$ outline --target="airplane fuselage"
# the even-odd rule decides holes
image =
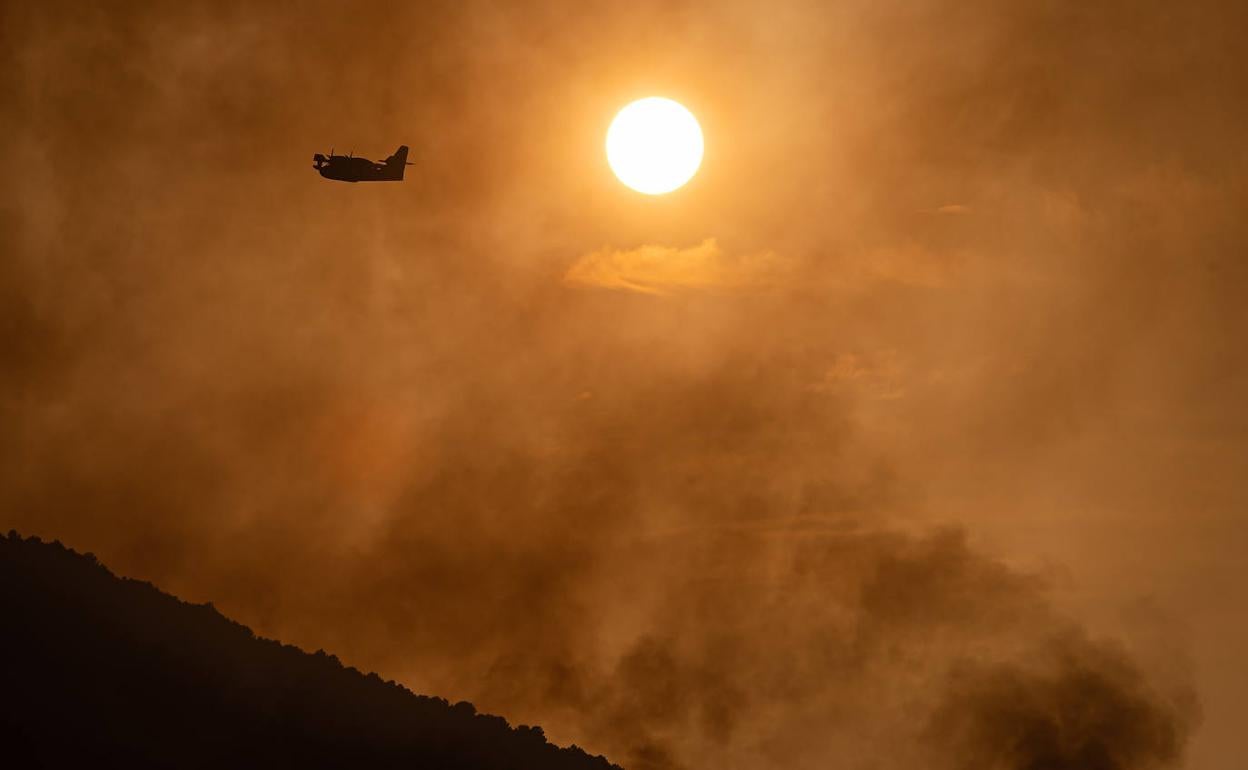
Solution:
[[[350,182],[375,181],[403,181],[404,173],[408,151],[407,146],[401,146],[397,152],[381,163],[374,162],[366,158],[347,156],[315,154],[313,166],[322,177],[333,180]]]

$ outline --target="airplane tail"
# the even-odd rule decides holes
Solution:
[[[413,165],[407,162],[409,150],[408,146],[402,144],[394,154],[387,158],[385,164],[389,172],[394,180],[401,181],[404,175],[405,165]]]

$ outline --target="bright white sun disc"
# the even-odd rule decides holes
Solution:
[[[630,103],[617,114],[607,131],[606,150],[609,165],[621,182],[639,192],[654,195],[670,192],[686,184],[699,168],[703,155],[703,137],[699,124],[691,112],[679,103],[663,97],[649,97]]]

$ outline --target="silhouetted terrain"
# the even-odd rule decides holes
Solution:
[[[118,578],[88,555],[11,532],[0,540],[0,749],[7,767],[129,767],[540,768],[554,770],[609,770],[614,767],[603,758],[548,743],[539,727],[510,727],[503,718],[476,713],[472,705],[416,695],[398,685],[342,666],[334,655],[313,654],[254,635],[249,629],[224,617],[210,605],[188,605],[144,582]]]

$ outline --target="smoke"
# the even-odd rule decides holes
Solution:
[[[58,539],[192,601],[208,601],[261,632],[545,729],[630,767],[1094,768],[1233,767],[1239,637],[1234,590],[1243,581],[1244,325],[1244,72],[1236,38],[1245,11],[1226,5],[935,3],[735,3],[308,5],[297,12],[238,3],[4,6],[5,187],[0,192],[0,527]],[[657,92],[682,101],[699,117],[708,141],[703,168],[686,189],[659,199],[619,186],[602,158],[602,132],[621,103]],[[402,185],[333,185],[313,174],[309,156],[331,148],[379,158],[408,143],[414,164]],[[1196,735],[1193,687],[1201,689],[1205,727]]]
[[[683,249],[652,245],[626,251],[605,249],[584,255],[570,267],[564,279],[568,284],[623,289],[652,294],[666,294],[678,289],[708,289],[727,290],[762,286],[775,281],[768,275],[783,271],[776,255],[769,253],[729,259],[723,254],[714,238],[706,238],[699,245]]]
[[[1114,647],[1092,645],[1082,638],[1068,638],[1025,664],[987,666],[979,662],[966,662],[953,670],[947,699],[936,709],[927,728],[929,740],[940,748],[943,767],[1027,768],[1066,767],[1106,769],[1167,767],[1179,760],[1190,712],[1158,699],[1142,685],[1139,673]]]

